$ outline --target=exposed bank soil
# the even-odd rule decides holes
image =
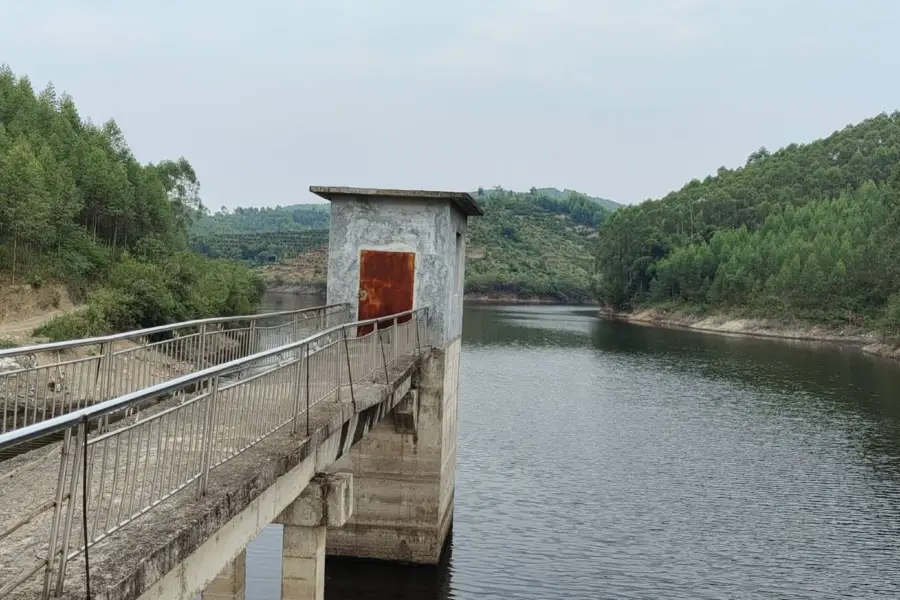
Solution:
[[[271,283],[267,283],[266,288],[267,292],[293,294],[308,296],[324,296],[327,290],[327,286],[325,282],[295,282],[293,283],[287,283],[280,285],[275,285]]]
[[[857,346],[863,351],[873,355],[900,360],[900,346],[884,341],[882,337],[872,332],[858,328],[838,329],[805,324],[783,324],[759,319],[737,318],[725,315],[694,316],[676,312],[664,312],[653,309],[644,309],[633,313],[603,311],[603,315],[613,319],[639,324],[692,330],[711,333],[796,340],[829,342]]]
[[[31,334],[33,330],[58,316],[81,308],[72,302],[65,287],[57,284],[45,284],[38,288],[27,285],[0,285],[0,341],[11,343],[20,343],[32,340]]]
[[[324,290],[325,280],[327,273],[327,248],[322,248],[303,253],[279,263],[270,264],[260,267],[259,271],[270,290],[275,291],[302,293],[310,293],[306,290],[318,287]]]

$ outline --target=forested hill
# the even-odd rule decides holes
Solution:
[[[591,281],[596,241],[596,228],[618,204],[607,200],[588,196],[570,190],[562,191],[552,188],[532,189],[528,192],[515,192],[497,187],[472,193],[485,211],[486,216],[470,219],[466,284],[468,293],[495,296],[539,297],[564,301],[587,301],[592,299]],[[318,239],[315,235],[287,236],[287,232],[312,232],[328,228],[329,204],[307,204],[272,208],[240,208],[203,217],[193,226],[194,248],[214,256],[225,256],[258,262],[275,259],[286,260],[303,251],[302,245]],[[272,237],[263,234],[276,232],[282,235]]]
[[[330,204],[302,204],[289,206],[237,208],[230,213],[224,208],[212,215],[204,215],[193,224],[191,231],[192,236],[206,236],[224,234],[257,233],[265,233],[293,231],[302,231],[312,229],[328,229],[329,225]]]
[[[60,320],[44,333],[54,338],[77,337],[206,316],[242,313],[252,310],[262,291],[256,277],[242,265],[207,260],[189,252],[187,230],[202,209],[197,176],[185,158],[141,165],[133,156],[118,125],[111,119],[100,127],[81,117],[71,96],[57,93],[51,84],[37,93],[27,77],[15,75],[8,66],[0,66],[0,285],[11,288],[25,284],[37,289],[46,283],[67,284],[77,301],[87,300],[88,309]]]
[[[601,227],[598,256],[598,292],[603,301],[619,309],[662,303],[705,311],[732,311],[754,316],[870,326],[900,332],[900,122],[900,113],[880,115],[805,145],[792,144],[771,154],[763,148],[751,154],[744,166],[734,169],[719,168],[717,175],[694,181],[660,199],[617,210]]]

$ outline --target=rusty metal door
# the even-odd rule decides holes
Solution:
[[[413,309],[415,274],[415,253],[387,251],[362,250],[360,261],[360,278],[358,319],[363,320],[381,317],[407,311]],[[372,331],[373,326],[362,326],[359,331],[360,336]],[[401,322],[409,321],[409,316],[397,320]],[[379,327],[388,327],[391,323],[385,323]]]

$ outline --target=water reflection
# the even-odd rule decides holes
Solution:
[[[275,312],[293,310],[298,310],[323,306],[326,304],[326,297],[319,295],[312,295],[272,292],[267,292],[263,297],[260,305],[259,312]]]
[[[476,305],[466,306],[463,324],[463,339],[466,347],[502,346],[547,347],[563,348],[570,347],[584,347],[590,345],[590,335],[596,324],[596,309],[590,309],[555,306],[528,306],[520,305],[504,306]]]
[[[804,414],[806,418],[827,418],[829,422],[842,421],[848,436],[852,437],[877,471],[887,470],[900,479],[900,371],[896,362],[866,354],[856,348],[827,343],[728,336],[641,326],[599,320],[594,323],[592,337],[594,346],[604,355],[621,355],[646,362],[649,356],[658,368],[677,368],[689,376],[713,380],[728,380],[750,391],[767,390],[777,401],[768,405],[770,410],[783,412],[791,409]],[[756,405],[757,410],[766,410],[766,403]]]

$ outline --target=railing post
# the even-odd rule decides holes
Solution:
[[[216,409],[219,381],[219,375],[213,377],[209,387],[209,392],[206,409],[204,417],[203,436],[201,440],[201,461],[198,490],[198,497],[204,496],[207,492],[210,467],[210,462],[213,443],[213,432],[216,414]]]
[[[101,402],[111,398],[110,387],[111,365],[114,343],[107,342],[100,345],[100,363],[98,368],[99,386],[99,395],[98,400]],[[108,414],[102,417],[98,422],[98,426],[104,433],[108,428],[109,418]],[[89,401],[85,398],[85,407]]]
[[[421,351],[420,330],[421,320],[419,317],[420,313],[413,313],[413,320],[415,329],[416,351],[416,356],[421,355]]]
[[[76,508],[76,497],[81,470],[78,465],[82,452],[82,444],[86,444],[86,423],[83,421],[78,425],[72,463],[73,467],[69,487],[66,519],[64,527],[61,549],[60,566],[57,578],[55,595],[59,597],[62,593],[66,569],[69,543],[74,515]]]
[[[373,383],[377,383],[377,366],[378,338],[379,333],[378,333],[377,324],[369,335],[371,342],[372,349],[371,354],[371,375]]]
[[[306,435],[310,436],[310,362],[309,345],[308,343],[304,345],[304,353],[306,357],[305,382],[305,390],[304,394],[306,403]]]
[[[50,535],[47,558],[45,568],[43,590],[43,600],[49,598],[52,574],[55,564],[58,534],[64,495],[64,489],[68,459],[70,454],[69,450],[71,442],[72,427],[65,430],[65,436],[60,449],[60,462]]]
[[[337,348],[336,356],[337,368],[337,380],[336,401],[341,402],[343,379],[343,367],[340,355],[342,343],[344,336],[344,328],[340,329],[341,337],[334,343]],[[344,345],[345,349],[346,345]]]
[[[205,368],[206,358],[207,332],[207,323],[201,323],[199,331],[198,349],[197,366],[198,370],[202,370]]]
[[[254,354],[256,350],[256,342],[257,332],[256,321],[255,319],[251,321],[249,334],[248,355]]]
[[[303,390],[302,379],[304,362],[309,360],[305,355],[306,345],[298,349],[299,358],[297,364],[294,380],[294,385],[292,391],[294,399],[294,415],[291,428],[291,434],[296,436],[299,432],[299,418],[301,411]]]
[[[398,354],[397,348],[399,339],[398,330],[398,321],[395,316],[392,320],[392,366],[396,366],[397,362]]]
[[[109,380],[111,356],[111,343],[107,342],[100,345],[99,385],[99,400],[104,401],[109,399]]]

